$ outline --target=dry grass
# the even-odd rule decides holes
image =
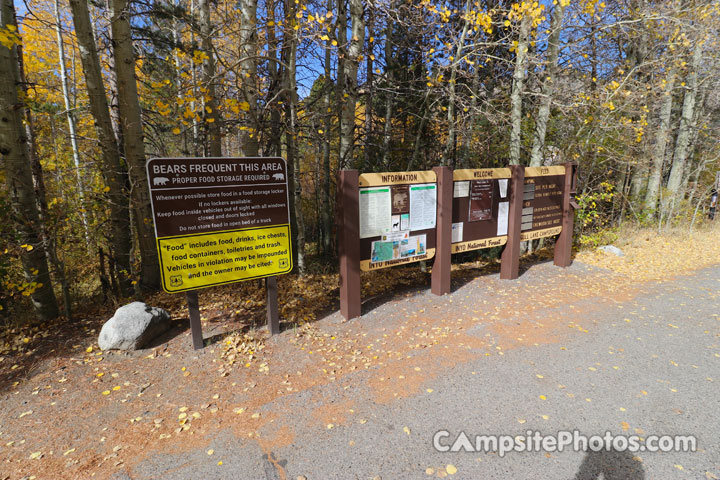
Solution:
[[[720,222],[701,224],[691,231],[687,227],[668,229],[660,233],[655,229],[626,226],[618,232],[618,239],[614,244],[625,253],[622,257],[596,250],[585,250],[578,253],[576,259],[582,262],[611,270],[638,280],[659,280],[691,272],[720,262]]]

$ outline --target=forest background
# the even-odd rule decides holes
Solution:
[[[288,163],[297,289],[306,274],[324,274],[336,271],[334,216],[336,171],[352,167],[364,172],[423,170],[444,164],[457,168],[501,167],[510,164],[537,166],[573,161],[580,164],[576,237],[578,244],[594,246],[613,242],[617,226],[627,221],[661,231],[681,225],[693,226],[704,220],[719,169],[718,2],[693,0],[571,0],[510,2],[501,0],[235,0],[99,0],[0,0],[0,174],[4,186],[0,199],[0,324],[13,325],[33,319],[71,318],[90,303],[140,297],[159,288],[159,271],[144,165],[155,156],[282,156]]]

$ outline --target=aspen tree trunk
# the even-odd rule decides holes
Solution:
[[[37,314],[43,321],[57,317],[59,313],[57,301],[52,286],[46,254],[42,244],[43,228],[40,211],[35,193],[26,135],[23,126],[23,105],[18,95],[19,63],[16,48],[0,45],[0,162],[3,166],[8,198],[18,238],[23,245],[21,257],[25,281],[32,285],[30,298]],[[12,0],[0,0],[0,28],[5,29],[15,26],[15,12]]]
[[[192,97],[190,104],[191,111],[195,112],[197,103],[196,100],[198,96],[198,86],[196,66],[192,58],[189,63],[190,73],[191,71]],[[192,152],[196,157],[200,155],[200,128],[197,115],[193,115],[192,118],[193,144]],[[190,15],[194,20],[196,8],[195,0],[190,0]],[[190,40],[192,45],[196,45],[195,29],[191,27],[190,32],[191,39]]]
[[[176,102],[180,105],[183,101],[183,97],[181,92],[182,84],[181,76],[182,70],[182,62],[178,53],[182,43],[181,36],[180,24],[177,16],[173,15],[171,31],[173,42],[173,50],[172,55],[175,69],[173,73],[173,81],[176,92]],[[188,133],[186,129],[182,129],[182,141],[183,147],[181,152],[187,155],[190,154],[191,150],[188,140]],[[179,0],[173,0],[173,5],[175,9],[181,9],[181,4]]]
[[[670,134],[670,127],[673,99],[673,92],[676,75],[675,67],[671,67],[667,75],[665,85],[662,94],[658,125],[655,137],[655,141],[652,152],[652,161],[644,203],[644,207],[650,215],[655,216],[659,198],[659,194],[667,145]]]
[[[43,167],[38,156],[37,144],[34,132],[34,122],[32,112],[28,105],[24,105],[23,111],[24,115],[24,129],[27,139],[26,143],[28,156],[30,162],[35,196],[39,208],[41,231],[41,241],[54,278],[61,286],[64,314],[67,320],[72,320],[72,300],[64,262],[60,259],[57,249],[57,241],[55,233],[48,222],[49,216]],[[29,96],[29,86],[25,74],[22,44],[17,44],[15,48],[18,63],[17,80],[25,97]],[[54,121],[52,114],[49,118],[52,131],[52,144],[57,155],[56,140]],[[67,192],[62,190],[60,194],[64,200]],[[18,28],[17,18],[15,15],[13,25]],[[58,176],[55,181],[60,181]]]
[[[466,126],[462,135],[462,141],[459,159],[458,163],[460,168],[469,168],[469,162],[471,143],[473,136],[474,128],[477,115],[478,95],[480,88],[480,68],[478,68],[479,60],[476,58],[476,65],[474,69],[472,83],[471,97],[469,110],[469,114],[466,121]]]
[[[686,164],[690,149],[691,138],[693,134],[695,117],[694,112],[698,89],[698,71],[702,58],[702,43],[698,42],[694,48],[690,70],[688,74],[687,86],[684,95],[682,111],[673,157],[673,161],[667,185],[668,195],[663,208],[665,217],[673,210],[676,203],[682,199],[681,187],[683,183],[683,178],[686,174]]]
[[[286,10],[286,29],[284,37],[284,47],[286,71],[285,82],[285,97],[287,117],[286,145],[288,169],[292,169],[293,177],[293,208],[295,216],[297,249],[297,261],[296,266],[298,273],[302,276],[305,272],[305,257],[304,253],[305,237],[305,228],[302,204],[301,160],[297,150],[297,103],[296,80],[297,45],[297,34],[293,27],[297,24],[296,11],[296,5],[293,0],[286,0],[285,6]]]
[[[263,153],[265,155],[271,155],[280,156],[282,151],[282,113],[283,109],[280,101],[283,95],[282,90],[284,87],[282,79],[283,69],[284,68],[278,58],[280,54],[279,43],[276,33],[277,25],[283,22],[276,22],[275,12],[275,8],[269,8],[267,12],[267,38],[269,82],[267,107],[270,111],[270,131],[269,138]]]
[[[695,111],[692,123],[693,127],[689,142],[687,149],[688,153],[688,159],[689,165],[686,165],[686,170],[681,187],[681,192],[687,192],[689,183],[692,177],[696,183],[700,174],[700,170],[704,168],[702,160],[695,167],[693,155],[699,132],[697,126],[704,112],[704,107],[705,96],[699,92],[698,98],[696,98]],[[688,199],[692,199],[692,195],[688,195]]]
[[[530,166],[540,166],[543,161],[543,153],[545,145],[547,126],[557,78],[557,66],[559,51],[560,36],[566,3],[562,0],[555,5],[551,26],[551,32],[548,41],[546,70],[543,84],[541,101],[535,122],[535,129],[530,159]]]
[[[135,72],[135,59],[130,26],[127,0],[111,0],[112,14],[111,28],[115,70],[118,90],[118,110],[124,142],[124,148],[131,184],[131,195],[137,239],[137,245],[140,255],[140,279],[141,289],[155,289],[160,287],[160,275],[145,166],[146,161],[143,130]]]
[[[348,52],[347,31],[347,4],[348,0],[337,0],[337,16],[335,33],[337,38],[337,70],[336,75],[337,79],[336,96],[338,143],[338,169],[342,169],[347,167],[347,160],[344,155],[343,142],[345,104],[348,100],[347,86],[346,85]]]
[[[79,150],[77,141],[76,122],[74,110],[70,97],[67,71],[65,63],[65,52],[60,13],[59,0],[54,0],[55,24],[58,52],[59,68],[62,93],[63,97],[68,128],[73,157],[75,176],[74,174],[78,194],[80,209],[80,216],[83,227],[84,235],[87,246],[90,248],[91,244],[85,199],[86,195],[81,170],[81,164]]]
[[[447,114],[448,134],[443,153],[442,165],[445,166],[455,162],[454,156],[456,140],[456,124],[455,113],[457,69],[462,59],[465,41],[470,25],[469,15],[471,2],[469,0],[465,2],[463,28],[459,39],[454,58],[452,62],[451,71],[449,82],[449,90]]]
[[[363,171],[370,164],[373,141],[373,106],[374,80],[373,63],[374,65],[373,43],[368,41],[368,51],[366,57],[366,71],[365,120],[365,136],[363,161],[360,170]],[[368,23],[367,21],[368,36],[374,40],[375,30],[374,32],[375,6],[372,0],[368,0]]]
[[[323,161],[322,168],[323,172],[322,195],[322,209],[321,214],[323,238],[322,239],[322,247],[323,253],[327,256],[331,254],[331,235],[332,229],[331,198],[331,179],[330,156],[331,151],[330,142],[330,131],[332,127],[331,108],[331,95],[333,88],[333,84],[331,78],[331,40],[327,39],[325,49],[324,73],[323,113],[324,123],[324,139],[322,143],[322,155]],[[327,11],[331,12],[333,8],[333,0],[327,0]]]
[[[511,128],[509,151],[509,164],[520,164],[521,145],[522,99],[526,74],[526,61],[528,49],[528,42],[532,20],[529,15],[525,15],[521,20],[518,42],[516,50],[516,55],[511,94]]]
[[[89,104],[99,142],[99,146],[102,153],[100,165],[105,184],[110,190],[106,195],[109,201],[111,231],[110,240],[111,255],[119,274],[118,283],[121,295],[128,295],[131,290],[131,255],[132,241],[130,229],[129,206],[126,187],[127,179],[127,169],[120,155],[120,150],[114,132],[108,105],[96,43],[91,26],[87,0],[69,0],[88,94]]]
[[[212,157],[222,157],[221,121],[218,109],[216,82],[215,76],[216,72],[216,65],[211,36],[212,34],[209,0],[199,0],[198,8],[199,12],[198,17],[200,30],[201,44],[202,51],[205,55],[202,63],[203,83],[207,91],[207,98],[205,107],[204,118],[206,123],[207,135],[207,144],[205,150]]]
[[[257,76],[256,46],[257,40],[256,26],[257,22],[257,0],[240,0],[241,25],[238,39],[241,58],[239,68],[241,84],[241,100],[248,103],[248,109],[247,113],[251,119],[249,130],[242,130],[240,137],[240,149],[243,156],[253,157],[258,155],[259,147],[258,141],[257,98],[255,83]]]
[[[342,118],[340,141],[340,161],[343,166],[352,164],[354,148],[355,120],[355,113],[357,97],[359,59],[364,43],[365,26],[362,0],[349,0],[351,27],[351,37],[347,49],[347,57],[344,67],[345,72],[344,79]]]
[[[386,69],[387,87],[385,103],[382,158],[382,163],[385,168],[389,168],[391,157],[392,124],[393,108],[393,101],[395,84],[394,79],[394,60],[392,54],[393,32],[393,22],[388,20],[386,28],[385,38],[384,55]],[[394,12],[395,6],[395,0],[390,0],[389,10]]]
[[[644,189],[646,189],[648,180],[649,168],[645,161],[640,160],[640,164],[633,170],[631,186],[630,199],[635,203],[640,200]]]

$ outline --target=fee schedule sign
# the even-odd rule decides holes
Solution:
[[[289,221],[289,205],[286,162],[281,158],[155,158],[146,163],[154,219],[158,251],[164,291],[174,293],[240,281],[289,273],[292,269],[291,235]]]

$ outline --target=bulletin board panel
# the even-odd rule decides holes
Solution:
[[[364,174],[359,176],[359,199],[360,267],[362,271],[369,271],[401,265],[433,258],[435,254],[437,233],[437,177],[434,171],[414,171]]]
[[[456,253],[504,245],[507,241],[509,206],[511,187],[511,170],[507,168],[495,169],[472,169],[454,170],[453,175],[452,240],[452,253]]]
[[[521,226],[521,240],[524,241],[557,235],[562,232],[564,188],[565,182],[565,166],[551,166],[547,167],[526,167],[525,172],[525,177]]]

